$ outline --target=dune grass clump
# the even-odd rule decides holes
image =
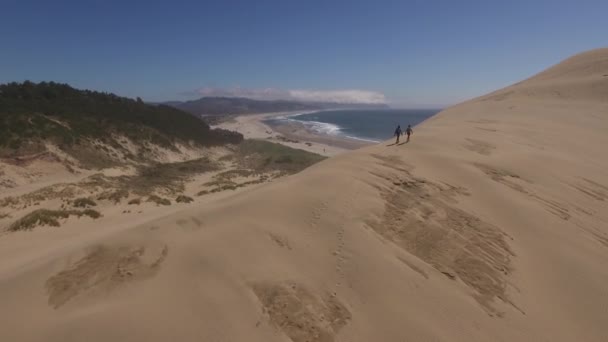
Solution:
[[[182,195],[178,196],[176,199],[177,204],[178,203],[190,203],[194,201],[194,199],[188,196]]]
[[[101,213],[98,212],[98,211],[91,209],[85,209],[85,210],[80,213],[82,214],[75,214],[79,217],[83,215],[86,216],[88,216],[94,219],[101,217]]]
[[[228,180],[230,180],[237,177],[249,177],[255,175],[257,172],[253,170],[247,169],[233,169],[225,171],[224,171],[216,175],[216,178]]]
[[[97,211],[92,209],[78,210],[61,210],[39,209],[34,211],[33,211],[16,221],[9,227],[9,231],[17,231],[30,230],[39,225],[43,226],[46,225],[56,227],[60,227],[59,219],[66,219],[72,215],[79,217],[84,216],[88,216],[94,219],[101,217],[101,214]]]
[[[0,207],[14,207],[18,205],[19,205],[20,201],[15,197],[11,196],[9,196],[2,199],[0,199]]]
[[[98,196],[98,200],[107,200],[111,201],[115,204],[121,203],[122,199],[130,197],[129,196],[129,191],[125,189],[119,189],[111,191],[107,191],[103,193]]]
[[[78,198],[73,201],[73,206],[76,207],[81,208],[85,208],[95,206],[97,205],[96,202],[89,198]]]
[[[128,203],[128,205],[140,205],[141,203],[141,198],[133,198],[135,199],[131,199]]]
[[[218,164],[206,157],[182,162],[170,163],[158,163],[139,168],[137,176],[122,177],[124,185],[139,195],[145,195],[157,189],[163,189],[165,192],[174,193],[184,192],[184,182],[195,175],[212,171],[219,169]]]
[[[302,150],[288,147],[281,144],[260,140],[254,140],[250,139],[242,142],[239,146],[236,154],[238,163],[241,168],[253,170],[259,173],[277,171],[284,175],[297,173],[310,166],[327,158],[317,154]]]
[[[171,201],[168,199],[160,197],[156,195],[151,195],[150,197],[149,195],[147,202],[152,202],[157,204],[158,205],[162,205],[166,206],[171,205]]]
[[[211,192],[208,190],[203,190],[199,192],[195,195],[199,196],[203,196],[208,194]]]

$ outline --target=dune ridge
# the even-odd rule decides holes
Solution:
[[[0,237],[1,340],[12,341],[168,341],[485,341],[605,341],[608,336],[608,164],[605,149],[608,144],[608,48],[582,53],[515,85],[447,109],[418,126],[410,142],[394,146],[389,142],[332,157],[292,176],[217,201],[102,234],[54,234],[47,231],[21,232]],[[30,245],[43,242],[55,248],[32,252]]]

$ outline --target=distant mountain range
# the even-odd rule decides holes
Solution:
[[[190,101],[176,101],[164,102],[163,104],[200,116],[207,116],[247,114],[311,110],[334,109],[377,109],[390,108],[385,104],[365,104],[343,103],[315,102],[304,102],[284,100],[279,100],[267,101],[236,97],[204,97],[199,99]]]

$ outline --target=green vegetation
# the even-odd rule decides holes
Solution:
[[[81,143],[77,145],[63,145],[62,150],[80,162],[80,165],[86,168],[97,169],[109,168],[121,165],[121,161],[117,160],[116,155],[111,155],[106,149],[99,148],[92,144]],[[23,154],[23,149],[21,148],[18,150]],[[133,155],[131,159],[136,159]]]
[[[255,171],[246,169],[232,169],[220,173],[215,176],[216,178],[227,179],[229,180],[238,177],[249,177],[255,175],[256,173]]]
[[[59,183],[44,187],[26,194],[18,196],[10,196],[0,199],[0,207],[9,207],[16,209],[20,206],[27,206],[36,205],[44,201],[56,199],[60,199],[64,200],[74,198],[79,187],[73,184],[62,183]]]
[[[220,167],[217,164],[210,161],[207,157],[183,162],[163,164],[155,164],[140,168],[137,175],[122,177],[121,182],[123,187],[130,189],[136,193],[141,195],[145,195],[156,189],[163,189],[174,193],[184,191],[184,181],[194,175],[216,170]]]
[[[279,144],[261,140],[247,140],[239,145],[236,152],[232,155],[223,157],[224,160],[231,160],[235,162],[239,165],[239,169],[224,171],[214,176],[212,180],[202,185],[211,188],[203,190],[197,193],[197,197],[226,190],[233,190],[250,185],[262,183],[267,181],[271,175],[275,177],[292,174],[296,173],[320,161],[325,159],[325,157],[302,150],[292,148]],[[258,176],[258,178],[240,183],[235,182],[234,179],[238,177],[251,177]]]
[[[81,195],[83,190],[95,195],[95,199],[101,201],[110,201],[116,204],[126,200],[132,193],[141,196],[147,196],[158,190],[171,194],[183,193],[184,189],[184,182],[189,178],[198,174],[219,169],[219,165],[205,158],[198,159],[182,162],[166,164],[154,164],[140,167],[137,174],[132,176],[108,177],[100,173],[92,175],[77,183],[57,183],[20,196],[10,196],[0,199],[0,209],[5,207],[15,209],[54,199],[61,199],[76,207],[85,205],[84,199],[71,200]]]
[[[151,195],[150,197],[149,195],[147,202],[152,202],[157,204],[158,205],[164,205],[166,206],[171,205],[171,201],[168,199],[160,197],[156,195]]]
[[[100,217],[100,213],[92,209],[78,210],[60,210],[38,209],[26,215],[12,224],[9,228],[9,231],[17,231],[30,230],[39,225],[46,225],[58,227],[60,226],[59,219],[65,219],[72,215],[77,217],[86,216],[96,219]]]
[[[292,148],[279,144],[261,140],[251,140],[249,139],[240,144],[236,155],[237,161],[241,167],[254,170],[261,173],[266,172],[277,171],[281,174],[294,174],[316,163],[325,159],[323,156],[306,151]]]
[[[176,199],[177,204],[178,203],[190,203],[194,201],[194,199],[188,196],[182,195],[178,196]]]
[[[148,105],[143,102],[111,94],[87,90],[77,90],[68,85],[51,82],[34,83],[27,81],[23,83],[0,84],[0,147],[16,150],[36,146],[36,141],[48,140],[57,143],[61,148],[66,150],[88,139],[97,139],[113,146],[121,144],[113,140],[112,135],[116,134],[129,137],[135,141],[147,141],[169,148],[174,148],[173,143],[177,141],[191,141],[202,146],[221,145],[229,143],[239,143],[243,140],[240,134],[223,130],[212,130],[206,123],[192,115],[165,105]]]
[[[85,208],[92,206],[96,206],[97,204],[92,199],[86,198],[78,198],[73,201],[73,205],[74,207]]]
[[[259,184],[264,182],[268,179],[264,177],[260,177],[259,179],[248,181],[241,183],[213,183],[209,185],[213,185],[217,186],[210,190],[203,190],[197,193],[197,196],[201,196],[213,193],[215,193],[227,190],[235,190],[239,188],[248,186],[254,184]]]

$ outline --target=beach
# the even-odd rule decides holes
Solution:
[[[327,156],[332,156],[347,151],[377,144],[392,137],[397,126],[401,124],[404,131],[409,123],[414,127],[436,114],[440,110],[418,109],[392,109],[380,108],[378,109],[327,109],[327,110],[244,115],[232,117],[216,127],[237,131],[243,134],[245,138],[260,139],[276,142],[292,147],[302,149]]]
[[[262,139],[282,144],[287,146],[304,150],[326,156],[334,156],[352,150],[366,146],[372,145],[373,143],[354,139],[318,133],[305,128],[306,127],[295,122],[284,122],[280,124],[271,125],[264,122],[271,119],[285,116],[302,114],[308,112],[288,112],[284,113],[273,113],[242,115],[214,127],[237,131],[245,136],[246,139]]]

